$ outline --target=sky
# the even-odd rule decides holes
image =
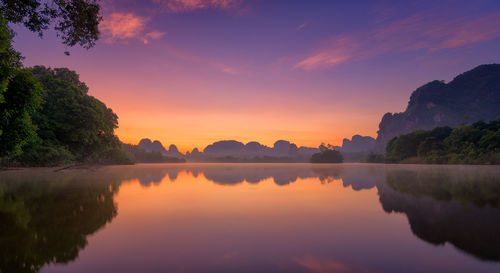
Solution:
[[[87,50],[78,47],[66,48],[54,31],[47,31],[42,39],[20,26],[12,26],[17,33],[13,46],[25,56],[24,66],[43,65],[53,67],[67,67],[77,72],[90,89],[89,94],[101,100],[119,116],[119,128],[115,131],[123,142],[137,144],[142,137],[160,141],[166,146],[174,143],[183,153],[196,147],[200,149],[215,141],[233,139],[244,142],[255,141],[271,146],[276,140],[285,139],[302,146],[316,147],[324,142],[336,145],[356,134],[376,137],[380,118],[387,112],[402,112],[406,107],[410,94],[418,87],[432,80],[450,81],[457,75],[481,64],[500,62],[500,1],[496,0],[417,0],[294,1],[248,0],[102,0],[101,4],[103,20],[100,25],[101,37],[94,48]],[[63,54],[68,49],[70,56]]]

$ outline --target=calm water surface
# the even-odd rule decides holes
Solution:
[[[349,164],[335,165],[281,164],[153,164],[145,165],[104,167],[96,170],[66,170],[55,172],[50,169],[0,171],[0,273],[24,272],[269,272],[500,272],[500,168],[496,166],[430,166]]]

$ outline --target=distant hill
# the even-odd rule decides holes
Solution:
[[[343,139],[343,143],[341,149],[342,152],[360,152],[369,151],[373,149],[375,145],[376,140],[370,136],[366,136],[354,135],[351,140],[350,140],[346,138]]]
[[[184,154],[180,153],[177,148],[176,145],[170,145],[168,150],[166,149],[165,148],[161,142],[157,140],[153,141],[147,138],[145,138],[140,140],[139,144],[137,146],[147,152],[158,152],[165,156],[180,158],[184,158]]]
[[[150,139],[146,138],[142,139],[141,139],[138,145],[138,147],[139,147],[147,152],[151,152],[156,151],[162,153],[160,154],[165,154],[168,152],[167,151],[161,143],[160,141],[156,140],[152,142]]]
[[[500,63],[479,66],[454,78],[451,82],[433,81],[426,84],[414,91],[411,96],[406,111],[399,113],[386,113],[380,122],[376,145],[376,150],[380,152],[385,151],[385,146],[393,137],[420,129],[429,130],[439,126],[445,126],[456,127],[465,122],[470,124],[479,120],[489,121],[500,117]]]
[[[321,151],[318,147],[313,147],[299,146],[289,141],[283,140],[279,140],[274,143],[272,147],[267,146],[255,141],[244,143],[234,140],[227,140],[217,141],[207,146],[202,150],[195,148],[190,152],[183,153],[179,152],[176,146],[172,144],[167,150],[160,141],[143,138],[137,146],[147,152],[157,152],[164,156],[179,158],[183,158],[189,161],[202,162],[309,162],[312,155]],[[335,149],[341,152],[348,162],[358,161],[362,161],[373,148],[375,141],[372,137],[366,136],[354,135],[351,140],[345,138],[342,146],[336,146]]]
[[[266,146],[254,141],[245,144],[241,142],[233,140],[224,140],[215,142],[207,146],[203,151],[203,153],[193,150],[193,152],[186,156],[190,159],[213,161],[221,161],[226,162],[230,161],[241,162],[307,162],[312,154],[319,152],[319,148],[303,147],[297,147],[297,145],[288,141],[283,140],[279,140],[274,143],[273,147]]]
[[[185,162],[185,158],[177,157],[167,156],[163,154],[158,151],[147,151],[137,145],[128,144],[122,143],[122,148],[125,153],[130,160],[135,163],[181,163]]]

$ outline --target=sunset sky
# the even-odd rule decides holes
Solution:
[[[300,146],[317,146],[322,142],[339,145],[343,138],[357,134],[375,136],[383,113],[403,111],[413,90],[432,80],[450,81],[454,76],[481,64],[500,62],[500,0],[359,1],[179,0],[101,0],[103,20],[100,26],[102,35],[96,46],[89,50],[65,47],[51,30],[42,39],[21,27],[14,26],[16,34],[14,47],[25,56],[25,66],[40,65],[55,67],[67,67],[77,72],[90,88],[89,93],[106,103],[119,117],[118,135],[123,142],[136,143],[144,137],[160,140],[165,146],[176,144],[183,153],[196,147],[201,148],[217,140],[232,139],[246,142],[255,140],[270,146],[278,139],[290,140]],[[70,51],[70,56],[63,55],[65,50]]]

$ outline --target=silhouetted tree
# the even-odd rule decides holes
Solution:
[[[70,46],[79,45],[85,48],[89,48],[94,46],[99,37],[98,25],[102,18],[99,13],[100,7],[96,0],[55,0],[51,1],[33,0],[0,0],[0,17],[11,23],[18,23],[22,24],[31,31],[36,32],[40,35],[52,25],[62,39],[64,44]]]
[[[313,163],[342,163],[343,161],[343,157],[340,152],[333,149],[327,149],[329,148],[325,149],[321,149],[321,152],[313,154],[311,157],[310,162]],[[324,147],[326,146],[321,145]]]

